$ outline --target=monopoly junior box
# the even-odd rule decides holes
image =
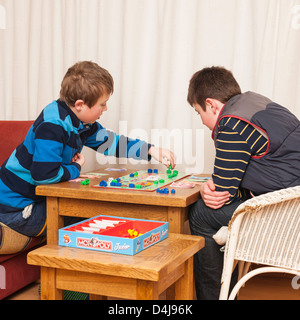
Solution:
[[[100,215],[93,218],[63,228],[59,230],[59,245],[64,246],[78,248],[116,253],[128,255],[133,255],[143,250],[168,237],[168,222],[157,221],[136,219]]]

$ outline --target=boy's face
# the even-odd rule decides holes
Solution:
[[[89,108],[81,99],[82,103],[79,110],[78,108],[77,111],[80,110],[80,111],[76,113],[79,120],[83,122],[84,123],[89,123],[91,124],[95,122],[100,118],[103,113],[103,112],[107,110],[107,103],[110,97],[110,94],[104,94],[104,95],[100,97],[95,105],[90,108]]]

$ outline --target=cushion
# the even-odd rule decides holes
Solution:
[[[31,283],[39,279],[40,275],[40,267],[27,264],[27,257],[28,249],[22,252],[14,255],[0,255],[0,260],[3,258],[7,258],[7,260],[0,263],[5,273],[5,277],[0,280],[0,287],[1,285],[0,294],[0,300],[1,300],[21,289]]]
[[[9,121],[5,120],[0,122],[0,138],[1,136],[0,145],[1,152],[0,155],[0,167],[4,161],[8,158],[13,151],[19,144],[23,142],[29,129],[33,123],[33,121]]]

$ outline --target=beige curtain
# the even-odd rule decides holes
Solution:
[[[214,149],[210,136],[186,101],[188,83],[193,73],[206,66],[221,65],[233,70],[244,91],[252,90],[264,94],[282,104],[300,116],[300,0],[0,0],[0,119],[34,119],[47,104],[58,97],[61,80],[68,67],[79,60],[93,60],[109,70],[115,79],[115,92],[109,103],[109,110],[100,121],[104,126],[123,133],[147,139],[176,150],[179,165],[191,172],[211,172]],[[92,155],[91,166],[103,161]]]

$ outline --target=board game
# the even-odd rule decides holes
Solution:
[[[79,223],[59,229],[59,245],[63,246],[108,252],[129,255],[134,255],[139,252],[150,247],[156,243],[165,239],[168,237],[168,222],[126,218],[100,215],[90,219],[85,220]]]
[[[102,180],[99,185],[95,185],[92,187],[101,188],[109,188],[145,191],[154,191],[165,187],[188,176],[184,173],[180,173],[176,170],[171,170],[170,168],[165,172],[161,172],[156,169],[141,170],[115,179]]]

